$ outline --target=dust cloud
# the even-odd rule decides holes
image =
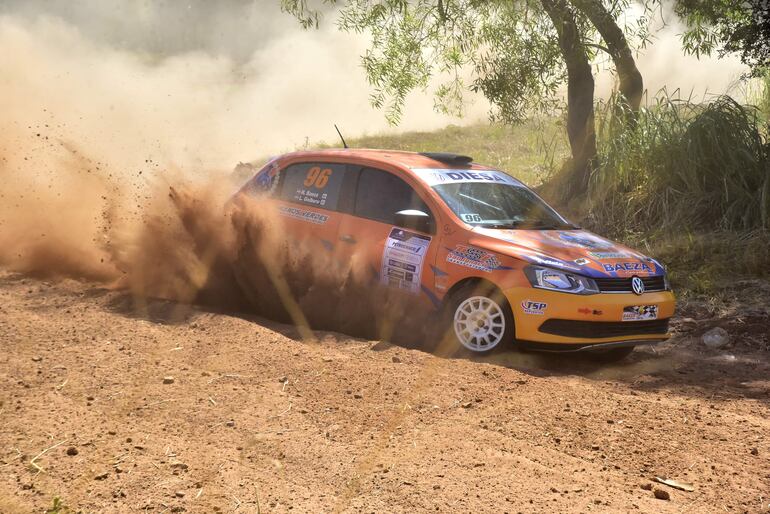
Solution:
[[[280,219],[258,203],[227,212],[224,205],[240,185],[232,174],[234,164],[297,148],[331,134],[333,121],[361,132],[385,128],[383,113],[369,109],[364,79],[355,57],[362,49],[360,43],[334,31],[302,32],[291,19],[271,25],[282,14],[263,8],[262,25],[270,34],[255,33],[236,19],[240,11],[214,21],[224,35],[221,40],[200,39],[202,31],[190,32],[196,21],[181,15],[182,23],[172,24],[169,3],[128,23],[133,28],[146,24],[145,36],[168,30],[173,44],[165,48],[156,37],[103,33],[99,21],[106,11],[91,1],[93,20],[60,4],[46,15],[32,2],[19,5],[16,13],[0,15],[0,48],[5,49],[0,65],[0,173],[0,266],[46,277],[74,277],[97,281],[131,292],[138,306],[147,298],[167,298],[183,303],[201,302],[220,308],[256,312],[303,327],[336,328],[371,337],[396,332],[393,322],[372,323],[371,310],[387,313],[396,302],[372,290],[352,267],[333,266],[301,244],[282,245],[275,236],[281,232]],[[447,123],[439,116],[417,116],[433,111],[430,98],[414,101],[405,121],[407,127],[424,128]],[[281,37],[281,29],[291,24],[290,37]],[[232,2],[250,10],[255,3]],[[254,39],[248,53],[243,40]]]
[[[80,274],[94,279],[118,275],[103,248],[113,224],[140,223],[154,188],[171,185],[179,176],[192,183],[208,182],[218,190],[222,201],[238,186],[226,180],[234,164],[304,147],[310,141],[337,141],[332,124],[337,122],[348,135],[386,130],[383,114],[368,105],[368,88],[357,58],[366,46],[363,38],[339,33],[332,25],[318,32],[306,32],[278,8],[278,2],[235,0],[219,3],[191,1],[182,9],[177,2],[86,1],[82,2],[7,1],[0,5],[0,113],[0,262],[17,269]],[[433,113],[431,98],[415,96],[408,106],[402,129],[431,129],[454,120]]]
[[[656,96],[666,95],[698,102],[712,100],[719,95],[728,94],[741,101],[745,101],[745,85],[741,83],[741,77],[749,71],[748,67],[742,64],[738,55],[730,54],[721,57],[717,55],[697,57],[693,55],[685,55],[682,49],[682,35],[686,29],[682,21],[677,18],[670,5],[663,4],[660,9],[655,11],[650,21],[651,41],[643,48],[639,48],[635,54],[636,63],[643,76],[647,103],[654,105]],[[596,81],[596,97],[602,99],[608,98],[617,87],[617,78],[611,70],[611,61],[606,54],[601,53],[597,56]],[[627,26],[634,27],[643,10],[641,5],[632,5],[619,21]]]

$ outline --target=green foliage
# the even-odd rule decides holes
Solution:
[[[362,57],[362,64],[373,90],[370,100],[375,107],[386,109],[386,118],[394,125],[400,119],[407,95],[413,90],[427,90],[433,78],[438,84],[435,88],[436,107],[440,111],[461,114],[464,92],[469,89],[484,94],[491,102],[496,117],[508,122],[521,121],[529,111],[553,109],[555,102],[555,94],[566,78],[554,29],[538,2],[523,0],[382,0],[374,3],[369,0],[326,0],[322,3],[339,6],[337,23],[341,30],[370,35],[371,46]],[[282,8],[296,17],[304,27],[313,27],[319,24],[319,12],[308,7],[307,0],[282,0]]]
[[[744,82],[740,90],[740,94],[745,98],[745,103],[756,108],[761,123],[768,124],[770,121],[770,68],[761,74]]]
[[[362,57],[362,64],[373,90],[370,100],[375,107],[385,109],[387,119],[394,124],[400,120],[407,95],[413,90],[425,90],[433,86],[437,110],[458,115],[462,112],[464,94],[469,90],[482,94],[491,102],[493,119],[507,123],[521,122],[535,112],[552,114],[563,107],[559,92],[566,81],[566,70],[553,24],[539,1],[528,0],[353,0],[319,0],[318,4],[337,7],[337,24],[341,30],[370,35],[371,46]],[[281,0],[283,9],[297,18],[304,27],[318,27],[321,12],[308,6],[308,0]],[[593,58],[600,45],[594,28],[580,11],[570,8],[570,14],[575,16],[588,56]],[[634,22],[623,27],[630,39],[644,45],[649,39],[647,18],[636,16]],[[607,2],[612,18],[618,20],[631,4],[630,0]]]
[[[754,104],[757,107],[765,122],[770,122],[770,70],[765,70],[763,74],[759,78],[759,96]]]
[[[685,22],[687,29],[682,35],[683,46],[686,51],[699,57],[717,52],[721,54],[732,52],[740,52],[742,61],[750,67],[755,75],[761,75],[764,68],[770,66],[770,4],[765,0],[750,0],[746,1],[728,0],[676,0],[675,11]]]
[[[45,510],[45,514],[72,514],[75,512],[64,504],[62,500],[57,496],[52,499],[52,506]]]
[[[589,223],[603,227],[615,235],[637,232],[652,233],[725,230],[745,231],[770,229],[770,165],[768,140],[760,125],[755,108],[740,105],[730,97],[721,97],[709,104],[696,104],[664,97],[654,105],[641,111],[636,125],[632,127],[624,124],[616,106],[610,105],[599,118],[599,170],[592,178],[589,190]]]
[[[450,151],[472,156],[476,162],[496,167],[507,172],[528,184],[535,186],[548,179],[553,168],[569,155],[569,149],[559,118],[543,118],[536,120],[528,120],[517,126],[483,123],[463,127],[451,126],[436,131],[426,132],[409,132],[390,135],[374,135],[348,140],[350,147],[390,149],[419,152],[436,151]],[[319,147],[339,146],[323,144]]]
[[[762,230],[740,232],[721,230],[692,232],[674,228],[666,234],[637,232],[614,236],[616,239],[633,248],[639,249],[664,263],[677,296],[684,297],[718,294],[742,279],[770,278],[770,232]],[[595,228],[601,233],[601,229]]]

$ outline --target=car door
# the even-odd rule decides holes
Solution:
[[[300,251],[315,256],[332,252],[341,217],[338,208],[342,188],[345,181],[346,165],[337,163],[311,162],[293,163],[281,170],[276,190],[273,195],[279,215],[282,221],[286,240],[300,246]]]
[[[438,303],[433,292],[434,277],[432,267],[436,253],[435,218],[430,208],[413,187],[395,174],[385,170],[361,166],[349,166],[352,202],[347,207],[348,213],[342,215],[338,230],[337,256],[340,261],[348,263],[359,281],[377,282],[395,292],[428,301],[436,308]],[[430,215],[432,222],[427,230],[421,231],[400,226],[396,220],[396,213],[405,210],[418,210]]]

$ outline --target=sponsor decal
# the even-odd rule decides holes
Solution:
[[[602,265],[605,271],[610,272],[644,271],[652,274],[653,270],[647,263],[641,262],[620,262],[622,263],[606,264]]]
[[[526,255],[525,258],[534,263],[539,264],[546,266],[553,267],[577,271],[580,269],[577,267],[559,260],[547,257],[540,257],[536,255]]]
[[[414,174],[430,186],[433,186],[445,183],[480,182],[501,183],[516,186],[523,186],[519,181],[503,172],[495,170],[429,169],[412,169]]]
[[[423,262],[432,237],[425,236],[395,227],[393,227],[385,244],[381,270],[381,282],[387,286],[405,290],[415,294],[419,294]]]
[[[622,321],[632,321],[653,320],[658,318],[658,305],[640,305],[638,306],[627,306],[623,308]]]
[[[537,302],[529,300],[525,300],[521,302],[521,306],[525,313],[531,315],[543,315],[547,307],[547,303],[541,302]]]
[[[392,247],[416,254],[421,254],[425,248],[424,246],[409,244],[398,241],[393,241]]]
[[[253,190],[256,192],[265,192],[272,193],[273,190],[278,183],[278,174],[279,170],[277,161],[268,164],[258,173],[254,180]]]
[[[579,258],[574,261],[576,264],[581,265],[581,266],[589,263],[588,259],[583,258]]]
[[[279,206],[279,214],[304,221],[316,224],[323,224],[327,222],[328,216],[320,213],[299,208],[286,206]]]
[[[587,232],[580,232],[560,231],[555,233],[552,231],[541,231],[541,234],[547,238],[564,246],[583,248],[593,250],[603,250],[612,248],[614,244]]]
[[[581,308],[579,309],[578,310],[578,314],[579,313],[587,315],[596,315],[598,316],[603,314],[603,311],[594,309],[586,308]]]
[[[450,250],[446,258],[447,262],[486,272],[490,272],[501,267],[500,262],[494,254],[475,248],[465,245],[457,244],[454,250]]]
[[[599,260],[603,260],[622,259],[630,257],[628,254],[621,252],[589,252],[590,256]]]

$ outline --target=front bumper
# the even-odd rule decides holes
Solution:
[[[516,339],[546,350],[576,350],[609,348],[608,343],[618,343],[613,346],[626,346],[659,342],[669,338],[667,320],[673,316],[675,307],[675,297],[671,291],[652,292],[639,295],[631,293],[602,293],[584,296],[526,287],[517,287],[504,292],[512,308],[515,324]],[[624,309],[628,307],[639,307],[641,312],[657,311],[654,319],[630,320],[624,322]]]

